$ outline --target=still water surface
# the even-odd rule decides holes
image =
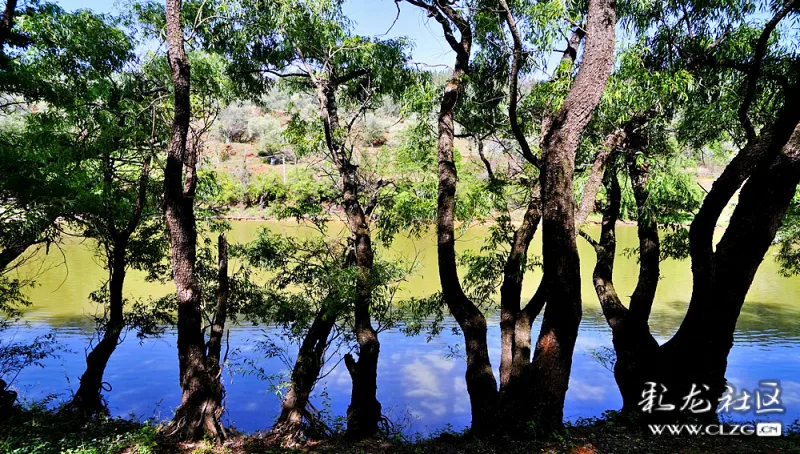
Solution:
[[[93,333],[92,317],[98,309],[87,296],[107,278],[95,255],[91,243],[74,241],[65,243],[62,250],[29,262],[20,272],[23,277],[36,276],[37,285],[28,291],[33,305],[26,314],[27,323],[2,334],[19,341],[54,330],[59,341],[71,351],[47,362],[45,369],[30,368],[20,375],[15,385],[24,399],[33,400],[57,393],[66,398],[75,390],[84,367],[85,350]],[[449,427],[458,430],[468,426],[470,419],[463,360],[450,354],[452,345],[463,345],[463,339],[447,330],[428,343],[425,336],[407,337],[396,330],[381,333],[378,396],[389,418],[405,425],[406,433],[426,434]],[[788,411],[779,418],[789,423],[800,416],[800,278],[781,278],[771,257],[766,258],[755,278],[738,323],[734,346],[729,359],[728,379],[734,386],[750,389],[757,387],[759,380],[774,379],[782,381],[782,403]],[[114,388],[106,394],[112,414],[151,418],[169,418],[180,399],[175,332],[171,331],[159,339],[139,340],[131,333],[112,356],[104,379]],[[585,242],[579,238],[582,265],[584,309],[564,416],[571,420],[599,415],[607,409],[618,409],[622,403],[611,372],[590,355],[595,350],[611,346],[611,337],[590,282],[595,255]],[[248,433],[269,427],[278,414],[280,401],[270,390],[269,382],[235,371],[225,374],[227,422]],[[690,262],[669,260],[662,264],[662,277],[650,321],[653,332],[661,343],[676,331],[686,310],[691,291]],[[388,253],[420,261],[419,270],[403,286],[403,296],[425,296],[437,291],[436,250],[432,234],[420,239],[398,238]],[[279,359],[262,359],[255,344],[270,333],[280,339],[278,330],[242,324],[230,328],[230,349],[239,352],[238,359],[251,358],[270,375],[287,369]],[[344,367],[334,368],[318,386],[314,403],[318,409],[328,408],[334,415],[343,415],[349,402],[350,380]],[[618,227],[618,258],[615,281],[620,296],[629,295],[635,287],[638,269],[635,258],[623,257],[623,250],[636,245],[636,227]],[[295,225],[270,222],[234,222],[230,242],[248,242],[260,227],[282,232],[297,231]],[[163,295],[174,287],[145,282],[142,274],[130,271],[125,288],[129,299]],[[480,248],[487,228],[475,227],[464,233],[457,244],[461,250]],[[499,331],[496,317],[490,319],[489,343],[494,368],[499,366]],[[535,270],[526,275],[523,300],[531,295],[540,279],[540,271]],[[733,419],[754,420],[754,413],[733,415]],[[541,254],[540,235],[533,250],[533,254]],[[538,320],[533,333],[538,333]]]

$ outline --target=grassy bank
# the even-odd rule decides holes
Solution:
[[[89,454],[164,454],[175,453],[190,454],[291,453],[394,453],[405,454],[428,453],[492,453],[503,454],[526,453],[652,453],[656,454],[695,453],[800,453],[800,427],[796,424],[789,428],[789,434],[782,437],[730,436],[656,436],[618,424],[610,420],[590,420],[568,427],[546,439],[519,441],[504,439],[483,442],[462,434],[444,433],[431,438],[418,438],[411,440],[371,440],[357,443],[341,438],[311,441],[304,446],[292,449],[285,449],[275,445],[266,434],[243,435],[233,434],[221,447],[205,442],[175,446],[160,441],[156,425],[117,418],[109,418],[86,422],[35,406],[16,412],[0,424],[0,452],[14,454],[84,453]]]

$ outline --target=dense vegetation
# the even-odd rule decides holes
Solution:
[[[0,416],[10,428],[0,445],[9,452],[35,452],[173,449],[177,443],[237,439],[223,424],[226,326],[239,318],[277,326],[298,346],[278,420],[255,446],[291,447],[336,434],[311,410],[309,398],[332,351],[353,350],[342,357],[353,386],[342,435],[350,440],[369,440],[392,435],[376,392],[383,329],[435,336],[445,315],[454,317],[464,338],[467,390],[472,418],[466,449],[490,449],[493,444],[535,440],[530,449],[570,449],[546,444],[565,433],[563,409],[582,312],[579,240],[595,249],[593,286],[613,336],[614,374],[624,406],[611,422],[581,428],[584,432],[623,425],[629,435],[654,418],[639,407],[647,382],[662,383],[677,400],[703,385],[695,396],[716,403],[727,389],[725,375],[737,320],[756,272],[773,244],[784,274],[800,272],[800,196],[800,55],[797,48],[800,1],[694,0],[655,1],[397,0],[398,14],[423,13],[453,51],[447,72],[426,71],[412,61],[410,40],[359,36],[337,0],[135,1],[121,17],[66,10],[50,2],[7,0],[0,28],[0,331],[24,321],[27,285],[10,271],[71,235],[92,240],[109,279],[90,298],[104,308],[77,392],[56,409],[20,405],[10,383],[0,380]],[[176,328],[182,398],[172,420],[157,429],[109,417],[103,395],[105,367],[126,333],[157,337],[168,325]],[[648,323],[665,258],[691,259],[693,280],[688,312],[675,336],[659,345]],[[419,235],[429,230],[436,234],[440,292],[423,299],[399,299],[396,289],[415,266],[385,254],[396,235]],[[627,302],[615,291],[616,226],[623,220],[637,225],[638,284]],[[24,343],[0,341],[0,378],[6,380],[57,352],[55,340],[49,335]],[[226,219],[233,217],[289,219],[316,232],[303,239],[263,229],[249,244],[228,244]],[[154,301],[128,301],[123,295],[127,271],[145,271],[150,279],[174,282],[175,294]],[[457,255],[458,230],[478,221],[492,225],[481,249]],[[658,415],[658,422],[717,421],[714,408],[698,413],[676,408]],[[487,335],[489,315],[500,312],[501,364],[491,364]],[[530,267],[541,267],[544,276],[533,294],[523,295],[523,278]],[[539,228],[544,248],[539,258],[528,251]],[[94,434],[64,441],[52,437],[80,429]],[[584,227],[591,221],[602,224],[597,238]],[[542,330],[533,338],[532,325],[539,316]],[[229,260],[242,264],[229,273]]]

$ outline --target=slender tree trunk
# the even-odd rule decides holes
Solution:
[[[208,367],[211,374],[220,380],[222,368],[221,361],[225,361],[222,355],[222,344],[227,316],[228,304],[230,289],[228,270],[228,243],[225,234],[221,233],[218,237],[218,281],[217,302],[213,320],[207,345],[207,357]],[[222,393],[220,393],[218,405],[222,406],[222,400],[224,393],[224,388]]]
[[[382,418],[380,404],[377,398],[377,373],[380,345],[377,332],[371,324],[370,310],[372,299],[372,287],[370,275],[373,267],[374,255],[368,218],[359,200],[359,185],[356,165],[352,163],[339,136],[341,129],[335,92],[338,83],[345,83],[331,75],[331,81],[315,80],[321,116],[324,126],[327,147],[339,172],[342,195],[342,206],[345,212],[351,236],[350,242],[357,272],[356,295],[354,306],[354,331],[359,347],[357,362],[349,353],[344,359],[352,381],[351,402],[347,411],[347,435],[352,438],[365,438],[375,436],[379,431],[379,424]]]
[[[280,437],[282,445],[289,447],[296,445],[303,440],[305,430],[304,419],[309,420],[307,408],[311,394],[324,364],[324,354],[328,344],[328,339],[336,321],[335,315],[331,313],[323,306],[318,312],[308,331],[299,349],[286,395],[282,403],[281,412],[277,421],[273,427],[272,433]]]
[[[496,435],[499,392],[489,357],[487,339],[487,324],[484,314],[464,293],[458,275],[455,248],[454,223],[455,199],[457,176],[453,150],[454,132],[454,110],[466,86],[473,40],[471,25],[449,2],[438,0],[430,4],[417,0],[405,0],[424,11],[441,25],[446,40],[456,54],[455,66],[444,92],[438,117],[438,174],[439,178],[437,208],[437,244],[439,273],[443,299],[464,334],[467,366],[465,377],[470,400],[472,420],[471,430],[475,436],[487,437]],[[461,33],[459,38],[455,38],[454,27]]]
[[[659,271],[659,247],[656,222],[646,214],[645,204],[649,195],[646,188],[647,172],[631,159],[628,166],[639,215],[641,219],[638,230],[639,242],[640,279],[629,309],[622,304],[613,284],[613,274],[616,251],[616,223],[620,210],[621,193],[615,171],[609,168],[605,178],[608,202],[603,214],[600,240],[597,244],[586,235],[595,248],[597,259],[593,274],[593,283],[605,317],[612,330],[612,340],[616,355],[614,375],[623,399],[623,413],[629,413],[635,410],[640,401],[644,383],[652,379],[658,345],[648,330],[646,317],[642,320],[634,313],[649,312],[655,293]]]
[[[17,4],[17,0],[7,0],[5,8],[2,17],[0,20],[0,48],[6,43],[14,24],[14,17]],[[3,53],[1,49],[0,54]]]
[[[521,311],[521,294],[523,279],[523,266],[527,258],[528,249],[537,229],[541,216],[541,201],[538,186],[532,190],[531,197],[521,225],[515,232],[513,237],[510,251],[504,267],[503,280],[500,290],[500,296],[501,316],[500,320],[501,340],[500,383],[500,394],[503,395],[510,380],[514,355],[515,337],[517,318]]]
[[[455,199],[457,175],[453,154],[454,125],[453,120],[453,112],[459,95],[463,89],[463,78],[466,73],[466,60],[457,66],[446,88],[439,116],[438,165],[439,180],[437,218],[437,241],[439,272],[444,301],[461,328],[464,336],[467,362],[466,378],[467,388],[470,397],[472,416],[472,431],[479,436],[488,436],[493,434],[496,427],[498,391],[488,352],[486,319],[480,310],[464,293],[458,275],[455,248],[454,223]]]
[[[568,386],[574,349],[581,317],[580,267],[576,241],[575,210],[573,196],[573,181],[575,154],[582,134],[600,100],[612,68],[615,42],[616,7],[614,0],[590,0],[587,27],[587,42],[579,74],[563,105],[550,122],[543,138],[544,166],[542,174],[543,208],[543,258],[548,300],[533,362],[532,377],[535,403],[532,410],[537,431],[547,433],[562,425],[564,401]]]
[[[147,197],[151,157],[147,155],[143,162],[138,185],[138,192],[132,214],[123,230],[118,230],[113,216],[107,219],[107,227],[110,232],[110,250],[107,249],[110,272],[109,284],[108,319],[105,325],[102,339],[86,357],[87,367],[81,378],[79,388],[68,407],[79,415],[87,417],[103,412],[105,408],[101,395],[104,373],[110,358],[120,341],[121,333],[125,328],[123,287],[126,275],[128,246],[131,237],[140,224]]]
[[[182,398],[173,420],[166,429],[167,436],[176,440],[195,441],[207,436],[219,440],[225,436],[220,421],[222,409],[220,404],[222,390],[219,380],[207,367],[206,346],[202,330],[201,299],[201,290],[195,268],[197,235],[194,208],[194,196],[196,185],[196,148],[187,149],[187,139],[191,114],[190,95],[190,66],[184,49],[181,10],[181,0],[167,0],[166,11],[168,57],[174,88],[174,116],[168,149],[164,180],[165,193],[164,198],[165,217],[170,237],[173,274],[177,292],[178,306],[177,338]],[[186,171],[186,178],[184,182],[184,167]]]
[[[80,380],[80,385],[69,406],[73,411],[82,416],[87,417],[102,413],[105,409],[101,394],[104,373],[110,358],[118,345],[125,323],[123,313],[124,300],[123,295],[123,288],[126,271],[127,238],[123,237],[113,239],[113,259],[111,263],[111,274],[109,282],[109,318],[105,325],[103,337],[87,356],[86,361],[87,367]]]
[[[544,287],[542,285],[535,296],[525,307],[521,307],[521,292],[524,273],[522,266],[527,257],[528,250],[541,218],[541,200],[538,187],[534,187],[522,223],[516,231],[512,240],[511,249],[504,268],[504,276],[500,291],[501,318],[500,322],[501,336],[500,390],[499,416],[506,433],[524,431],[528,422],[526,410],[530,408],[532,396],[529,385],[531,342],[531,329],[533,321],[542,308]]]

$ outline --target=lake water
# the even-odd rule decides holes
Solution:
[[[19,326],[3,333],[4,339],[22,340],[54,330],[58,340],[70,351],[46,362],[46,368],[27,368],[14,383],[23,399],[36,400],[55,393],[66,399],[76,388],[85,365],[85,350],[93,334],[92,316],[99,310],[87,297],[107,277],[89,242],[73,240],[18,270],[22,277],[36,276],[37,285],[28,291],[33,305],[26,313],[27,326]],[[464,378],[465,361],[450,354],[452,345],[463,345],[463,338],[447,330],[428,343],[425,336],[407,337],[396,330],[382,331],[377,394],[389,418],[404,425],[406,433],[428,434],[449,427],[459,431],[470,423],[469,405]],[[772,257],[766,257],[751,288],[738,323],[734,347],[730,355],[727,379],[738,388],[756,389],[759,380],[780,379],[783,391],[780,399],[787,413],[776,418],[791,422],[800,416],[800,278],[781,278]],[[113,415],[134,415],[139,418],[169,418],[180,400],[175,334],[173,330],[160,338],[141,341],[131,333],[111,358],[104,379],[114,388],[105,394]],[[594,350],[611,346],[611,337],[590,282],[595,257],[585,241],[579,239],[582,264],[584,309],[564,416],[571,420],[599,415],[607,409],[618,409],[622,403],[611,372],[590,355]],[[267,382],[235,370],[224,375],[227,396],[225,421],[246,432],[269,428],[278,414],[280,402]],[[656,338],[663,342],[675,332],[684,314],[691,292],[690,262],[669,260],[662,264],[662,276],[650,322]],[[404,296],[425,296],[437,291],[436,250],[432,234],[419,239],[397,238],[390,253],[419,260],[419,271],[402,286]],[[279,331],[244,324],[230,328],[230,347],[240,359],[250,358],[270,374],[288,370],[279,359],[261,359],[255,343]],[[339,416],[346,414],[351,383],[344,366],[333,369],[317,387],[314,405]],[[638,270],[636,260],[622,256],[624,249],[636,246],[636,227],[618,227],[618,260],[615,277],[618,292],[623,298],[634,290]],[[294,224],[267,222],[234,222],[230,242],[247,242],[262,227],[284,232],[296,231]],[[126,295],[132,299],[174,291],[171,283],[165,286],[144,281],[143,275],[131,271],[126,282]],[[479,249],[487,228],[478,226],[464,233],[458,243],[459,249]],[[499,330],[496,317],[490,317],[489,343],[495,374],[499,365]],[[541,278],[539,269],[526,276],[522,300],[529,298]],[[733,415],[733,419],[750,420],[758,418],[752,413]],[[540,255],[541,246],[539,234],[531,251]],[[537,334],[540,319],[533,328]]]

